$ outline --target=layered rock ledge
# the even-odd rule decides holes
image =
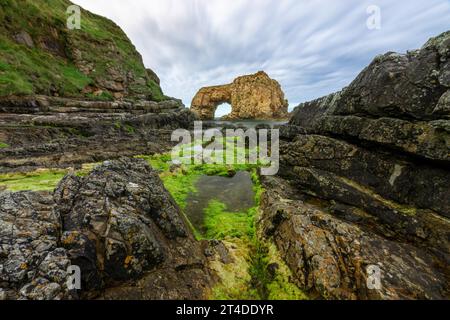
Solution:
[[[92,163],[124,156],[159,153],[168,150],[171,146],[170,135],[173,130],[180,128],[189,128],[196,118],[180,101],[174,99],[158,102],[144,100],[128,101],[90,101],[42,96],[31,96],[29,97],[10,97],[0,99],[0,141],[7,146],[0,148],[0,172],[25,171],[43,167],[56,168],[76,167],[84,163]]]

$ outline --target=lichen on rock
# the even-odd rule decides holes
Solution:
[[[22,192],[15,193],[7,192],[0,193],[0,291],[5,299],[70,299],[74,298],[141,299],[199,299],[206,296],[211,279],[201,244],[195,240],[179,208],[164,187],[156,172],[143,160],[123,158],[118,160],[105,162],[83,178],[68,174],[60,183],[52,195],[48,193]],[[67,286],[68,277],[67,269],[71,264],[81,268],[81,291],[70,290]],[[159,290],[162,285],[167,289]]]

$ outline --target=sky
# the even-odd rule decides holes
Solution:
[[[311,100],[339,90],[351,83],[361,70],[371,62],[376,55],[390,51],[403,52],[419,48],[430,38],[450,29],[450,0],[338,0],[126,0],[71,0],[90,11],[112,19],[123,29],[142,55],[146,67],[153,69],[161,79],[161,85],[165,94],[182,99],[187,107],[200,87],[229,83],[238,76],[263,70],[280,83],[292,108],[302,102]]]

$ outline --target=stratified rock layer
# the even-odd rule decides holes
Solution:
[[[191,106],[191,110],[199,115],[202,120],[210,120],[214,119],[214,115],[217,107],[223,103],[227,103],[231,104],[232,112],[225,118],[230,120],[237,119],[280,119],[287,118],[288,112],[288,103],[278,82],[272,79],[264,72],[261,71],[253,75],[249,75],[238,77],[230,84],[219,86],[201,88],[192,101]]]
[[[441,299],[450,297],[450,198],[450,112],[447,105],[450,86],[448,68],[450,61],[450,31],[428,41],[422,49],[403,55],[392,53],[377,57],[349,86],[340,92],[301,105],[294,111],[290,124],[281,128],[280,163],[280,177],[264,179],[264,184],[267,191],[263,197],[263,215],[260,222],[262,233],[273,238],[293,272],[299,285],[326,298],[341,299]],[[381,272],[381,288],[370,288],[369,266],[378,266]]]
[[[68,175],[60,182],[53,195],[28,192],[11,193],[7,192],[0,193],[0,297],[8,299],[59,299],[100,297],[108,299],[200,299],[206,296],[211,281],[201,243],[197,242],[186,225],[181,212],[155,172],[142,160],[122,158],[116,161],[106,162],[84,177]],[[67,268],[70,264],[81,267],[82,291],[70,291],[67,287]]]

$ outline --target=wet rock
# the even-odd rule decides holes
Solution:
[[[158,103],[151,101],[136,101],[132,103],[128,101],[107,102],[103,101],[85,101],[39,96],[25,98],[13,97],[0,99],[0,112],[2,108],[6,113],[0,113],[0,141],[7,143],[11,148],[0,148],[0,171],[28,170],[38,167],[65,167],[111,159],[123,156],[131,156],[145,154],[161,153],[171,148],[170,130],[181,128],[189,129],[196,117],[177,100],[169,100]]]
[[[106,162],[83,178],[68,176],[63,180],[55,191],[56,211],[62,217],[63,227],[66,232],[63,238],[63,244],[68,250],[72,261],[84,261],[90,279],[103,279],[91,283],[100,285],[104,282],[120,281],[141,277],[145,271],[152,269],[167,259],[168,250],[158,235],[162,233],[164,241],[188,237],[188,232],[178,208],[171,197],[165,190],[157,174],[143,161],[123,159],[116,161]]]
[[[271,279],[274,279],[279,268],[279,265],[276,263],[271,263],[267,265],[267,270],[268,274]]]
[[[449,161],[450,137],[448,131],[433,126],[433,121],[448,121],[450,114],[448,108],[448,83],[445,81],[449,62],[448,52],[449,42],[449,32],[446,32],[428,42],[422,49],[403,55],[392,53],[377,57],[350,85],[339,92],[301,105],[294,110],[290,125],[299,126],[309,133],[328,135],[372,145],[397,149],[429,160]]]
[[[280,151],[281,174],[296,180],[305,187],[307,175],[301,176],[299,170],[296,174],[292,168],[320,169],[327,173],[332,173],[362,186],[385,198],[407,205],[435,210],[444,216],[450,217],[450,200],[446,196],[450,191],[449,186],[450,174],[447,170],[423,164],[416,164],[394,156],[365,148],[334,138],[318,135],[297,135],[293,142],[283,142]],[[341,181],[329,184],[329,188]],[[312,187],[319,182],[310,182]],[[322,187],[317,186],[319,194]]]
[[[449,117],[448,116],[450,113],[450,90],[447,90],[441,97],[438,103],[433,111],[433,114],[437,114]]]

